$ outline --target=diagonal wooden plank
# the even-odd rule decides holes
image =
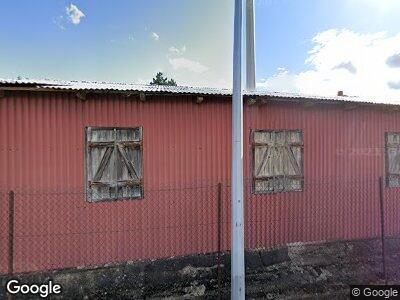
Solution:
[[[98,168],[93,179],[93,181],[99,181],[102,177],[103,174],[106,167],[109,162],[111,155],[113,151],[113,147],[107,147],[107,148],[102,158]]]
[[[396,153],[395,155],[390,162],[389,169],[390,172],[396,174],[400,174],[400,153]]]
[[[118,144],[118,151],[123,159],[124,162],[128,170],[132,177],[132,178],[136,177],[136,179],[140,179],[132,163],[128,158],[126,154],[125,150],[122,145]]]
[[[289,161],[292,167],[295,172],[296,175],[302,175],[300,168],[294,156],[294,154],[290,147],[289,146],[285,146],[287,147],[284,147],[284,151],[289,159]]]
[[[269,149],[273,147],[266,147],[266,149],[264,153],[263,157],[261,161],[261,163],[257,169],[256,174],[254,175],[259,176],[261,171],[265,165],[268,160],[270,152],[270,150]]]

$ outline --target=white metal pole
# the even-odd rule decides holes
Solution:
[[[232,195],[232,221],[231,228],[232,232],[231,247],[231,299],[245,299],[245,285],[244,262],[244,224],[243,201],[243,106],[242,83],[242,36],[243,22],[242,18],[243,12],[243,0],[235,0],[234,37],[233,62],[233,85],[232,108],[232,185],[231,189]]]
[[[254,5],[254,0],[247,0],[246,3],[246,91],[255,91],[256,87],[255,68],[255,19],[254,14],[255,16]]]

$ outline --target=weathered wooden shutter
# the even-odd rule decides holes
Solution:
[[[253,191],[256,193],[269,193],[287,191],[301,191],[303,187],[303,136],[301,131],[295,130],[286,130],[282,131],[252,131],[253,153]]]
[[[386,178],[387,186],[392,187],[400,187],[400,133],[386,133]]]
[[[142,128],[94,128],[88,127],[86,130],[86,159],[87,197],[88,201],[97,201],[139,198],[143,198],[142,141]]]

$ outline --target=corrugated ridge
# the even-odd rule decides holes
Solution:
[[[68,81],[44,79],[45,80],[31,79],[0,79],[0,86],[4,87],[9,85],[22,88],[31,87],[39,89],[66,91],[86,91],[109,92],[140,92],[155,93],[180,94],[203,95],[228,96],[232,96],[232,90],[224,88],[197,87],[189,86],[173,86],[119,83],[88,81]],[[243,91],[243,95],[250,96],[268,97],[272,99],[277,98],[284,100],[290,100],[307,101],[312,100],[330,102],[346,102],[395,105],[400,105],[400,99],[387,99],[383,97],[368,97],[346,96],[328,96],[308,94],[292,93],[263,90],[258,90],[253,92]]]

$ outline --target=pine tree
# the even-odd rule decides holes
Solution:
[[[177,85],[174,79],[169,79],[165,76],[164,76],[162,72],[158,72],[155,77],[155,78],[152,79],[152,82],[149,83],[152,85],[164,85],[173,86],[177,86]]]

